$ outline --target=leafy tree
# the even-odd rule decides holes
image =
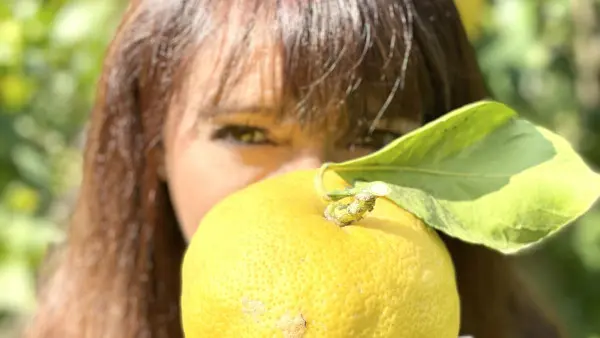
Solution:
[[[600,0],[543,0],[498,0],[490,2],[491,6],[483,18],[483,31],[476,42],[479,59],[490,87],[497,99],[508,104],[528,118],[557,132],[567,138],[597,171],[600,165]],[[600,206],[590,212],[545,245],[523,258],[523,269],[547,299],[553,300],[561,318],[566,319],[569,331],[575,337],[587,338],[600,337],[600,289],[597,284],[600,278]]]
[[[0,7],[0,291],[0,336],[17,337],[19,319],[29,315],[35,306],[34,287],[35,274],[48,244],[63,238],[62,228],[68,218],[79,181],[81,158],[81,138],[92,101],[103,55],[126,0],[2,0]],[[480,18],[481,27],[471,32],[484,73],[495,98],[512,106],[528,118],[565,136],[593,167],[600,168],[600,6],[600,0],[455,0]],[[600,208],[596,208],[546,244],[522,258],[524,273],[547,299],[555,303],[573,336],[579,338],[600,338],[600,226]]]
[[[111,0],[84,0],[78,1],[56,0],[5,0],[0,3],[0,225],[0,324],[12,325],[13,319],[29,313],[35,305],[34,290],[35,272],[48,244],[62,237],[59,224],[64,224],[69,215],[69,203],[79,181],[80,157],[79,141],[83,126],[92,101],[103,54],[118,18],[119,3]]]

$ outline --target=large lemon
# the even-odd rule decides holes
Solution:
[[[378,199],[372,212],[356,224],[341,227],[322,217],[326,205],[317,194],[313,184],[315,171],[301,171],[261,181],[233,194],[214,207],[204,218],[191,241],[184,260],[181,305],[184,332],[187,338],[214,337],[274,337],[295,338],[306,337],[457,338],[459,330],[459,300],[456,288],[454,270],[449,253],[436,233],[414,217],[387,200]],[[328,188],[345,187],[344,181],[335,174],[330,173],[324,178]]]

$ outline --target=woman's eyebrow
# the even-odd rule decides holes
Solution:
[[[275,108],[267,106],[253,105],[238,105],[240,106],[232,105],[218,105],[204,109],[202,115],[207,115],[212,117],[220,115],[229,115],[242,113],[246,114],[251,113],[271,113],[276,112]]]

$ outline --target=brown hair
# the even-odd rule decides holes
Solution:
[[[346,120],[354,124],[371,123],[384,112],[418,111],[427,122],[459,106],[487,97],[487,93],[475,57],[451,0],[351,0],[338,2],[305,0],[139,0],[131,3],[108,51],[89,128],[85,153],[84,174],[80,195],[65,246],[55,255],[57,264],[41,293],[39,309],[29,329],[29,337],[182,337],[179,313],[180,270],[185,244],[173,211],[166,184],[160,180],[157,170],[160,159],[162,126],[171,100],[181,87],[194,54],[222,24],[215,14],[242,5],[250,19],[237,47],[250,46],[252,27],[261,12],[274,14],[275,33],[282,43],[284,58],[284,94],[299,103],[293,111],[302,121],[318,120],[323,107],[335,102],[344,102]],[[564,337],[520,284],[509,259],[492,251],[443,236],[454,259],[462,305],[462,333],[481,338],[534,337]],[[243,49],[235,47],[228,61],[233,69],[243,59]]]

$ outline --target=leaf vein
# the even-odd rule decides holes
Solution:
[[[395,172],[402,171],[442,176],[449,176],[469,178],[509,178],[513,175],[507,174],[491,174],[469,173],[457,172],[443,171],[431,169],[396,166],[369,165],[371,166],[339,167],[333,166],[329,166],[336,171],[383,171],[391,171]]]

